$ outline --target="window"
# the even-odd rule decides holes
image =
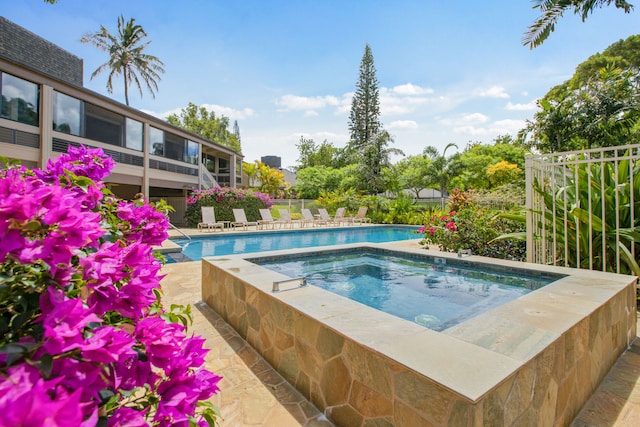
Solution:
[[[185,140],[174,135],[165,132],[164,147],[164,157],[175,160],[184,161],[185,151]]]
[[[81,129],[82,105],[81,101],[67,95],[54,91],[53,96],[53,130],[79,136],[81,136]]]
[[[38,126],[39,122],[38,108],[39,100],[39,89],[38,85],[27,81],[6,73],[0,73],[0,117],[31,125]]]
[[[125,137],[126,147],[134,150],[143,151],[143,123],[137,121],[126,117],[126,133]]]
[[[230,173],[229,159],[219,158],[218,161],[218,173],[226,174]]]
[[[84,136],[90,139],[117,146],[124,146],[123,141],[124,135],[123,131],[124,123],[124,117],[120,115],[91,104],[85,102],[85,129]]]
[[[203,154],[202,158],[202,162],[210,173],[214,174],[216,173],[215,168],[215,157],[211,155],[207,154]]]
[[[199,147],[198,143],[188,140],[187,143],[185,161],[192,164],[197,164],[198,159]]]
[[[163,131],[153,127],[150,127],[149,136],[149,153],[155,155],[160,156],[164,156],[164,133]]]

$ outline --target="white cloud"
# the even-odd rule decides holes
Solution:
[[[399,95],[425,95],[434,93],[433,89],[429,88],[424,88],[410,83],[406,83],[408,84],[394,86],[394,87],[389,90]]]
[[[307,97],[292,95],[285,95],[275,101],[275,104],[282,107],[279,111],[306,110],[312,110],[324,108],[328,106],[337,106],[341,104],[338,98],[334,96],[325,96]]]
[[[254,116],[254,110],[250,108],[246,108],[239,110],[229,107],[222,106],[214,104],[204,104],[200,106],[207,108],[208,111],[214,111],[218,115],[223,115],[233,120],[241,120],[250,117]]]
[[[470,114],[466,114],[458,119],[458,122],[462,124],[475,125],[477,125],[481,123],[485,123],[489,121],[489,117],[481,113],[472,113]]]
[[[453,126],[453,132],[457,134],[466,134],[474,136],[495,136],[507,134],[514,135],[518,133],[525,125],[525,121],[521,120],[505,119],[486,124],[485,126],[477,126],[473,124]]]
[[[352,100],[354,93],[355,92],[350,92],[343,94],[343,95],[338,106],[335,111],[335,115],[346,115],[350,112]]]
[[[399,120],[391,122],[388,126],[385,127],[389,130],[396,129],[417,129],[418,127],[417,123],[415,121],[411,120]]]
[[[232,120],[241,120],[255,115],[254,109],[246,108],[239,110],[229,107],[212,104],[203,104],[198,107],[203,107],[208,111],[213,111],[218,116],[225,116]],[[153,116],[166,120],[167,117],[173,114],[180,115],[183,109],[184,108],[176,108],[160,113],[148,110],[141,110],[144,112]]]
[[[475,95],[480,97],[497,98],[509,98],[509,96],[506,92],[504,87],[499,86],[493,86],[488,89],[484,90],[479,89],[473,92]]]
[[[431,99],[423,95],[432,94],[433,90],[427,88],[423,88],[410,84],[401,85],[390,88],[381,87],[379,92],[380,102],[380,107],[381,115],[401,115],[413,112],[421,106],[429,102]]]
[[[305,112],[304,116],[307,117],[317,117],[319,115],[316,111],[312,110],[309,110]]]
[[[467,134],[476,136],[479,135],[486,135],[490,133],[488,129],[483,127],[477,127],[470,125],[468,126],[462,126],[454,127],[453,130],[454,133],[463,134]]]
[[[506,119],[493,122],[491,128],[492,132],[503,134],[515,134],[525,127],[526,123],[525,120]]]
[[[538,108],[535,100],[525,104],[514,104],[510,102],[508,102],[505,108],[510,111],[528,111],[535,110]]]

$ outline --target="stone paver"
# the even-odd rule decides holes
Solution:
[[[201,265],[199,261],[164,265],[163,273],[167,275],[162,282],[165,305],[176,304],[191,304],[195,323],[189,330],[206,338],[206,347],[211,349],[206,362],[208,368],[224,378],[219,384],[221,391],[211,399],[221,412],[220,427],[285,426],[327,427],[334,425],[290,385],[218,315],[202,301],[200,295]],[[572,423],[570,427],[634,427],[640,425],[640,337],[636,337],[634,343],[620,358]],[[195,235],[207,235],[196,230],[182,229],[185,233]],[[173,229],[170,235],[178,236]]]
[[[199,335],[206,339],[205,347],[211,349],[206,359],[206,367],[224,378],[219,382],[220,392],[211,399],[221,413],[220,427],[280,426],[332,427],[332,423],[289,384],[221,318],[200,299],[201,265],[199,261],[164,265],[162,273],[167,275],[162,281],[163,293],[163,304],[168,307],[172,304],[191,305],[194,321],[189,331]]]
[[[618,360],[592,396],[582,409],[570,427],[600,427],[605,426],[628,427],[635,427],[640,425],[640,337],[636,337],[634,343]]]

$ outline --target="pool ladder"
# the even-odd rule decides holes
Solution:
[[[293,278],[274,281],[273,280],[272,288],[272,292],[279,292],[280,290],[279,285],[283,283],[293,282],[295,281],[299,281],[300,283],[298,287],[299,288],[307,286],[307,281],[305,277],[299,277],[297,278]],[[291,288],[294,289],[296,288]]]

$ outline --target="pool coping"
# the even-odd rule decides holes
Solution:
[[[584,322],[595,311],[637,282],[637,277],[559,267],[533,264],[475,256],[463,257],[462,262],[486,263],[511,268],[524,268],[529,271],[550,272],[566,276],[555,282],[490,311],[441,332],[437,332],[312,286],[297,288],[294,282],[280,292],[272,292],[272,282],[288,277],[252,263],[248,259],[315,252],[371,247],[435,257],[452,262],[461,262],[456,254],[431,251],[411,245],[393,243],[363,243],[204,258],[202,263],[210,263],[245,282],[257,290],[294,308],[305,315],[318,320],[341,335],[353,339],[372,350],[427,378],[471,402],[477,402],[510,378],[524,365],[528,364],[548,347],[563,338],[566,331]],[[625,330],[617,330],[626,349],[636,335],[635,309],[619,315],[631,318],[630,323],[623,319]],[[206,285],[203,280],[203,298]]]

